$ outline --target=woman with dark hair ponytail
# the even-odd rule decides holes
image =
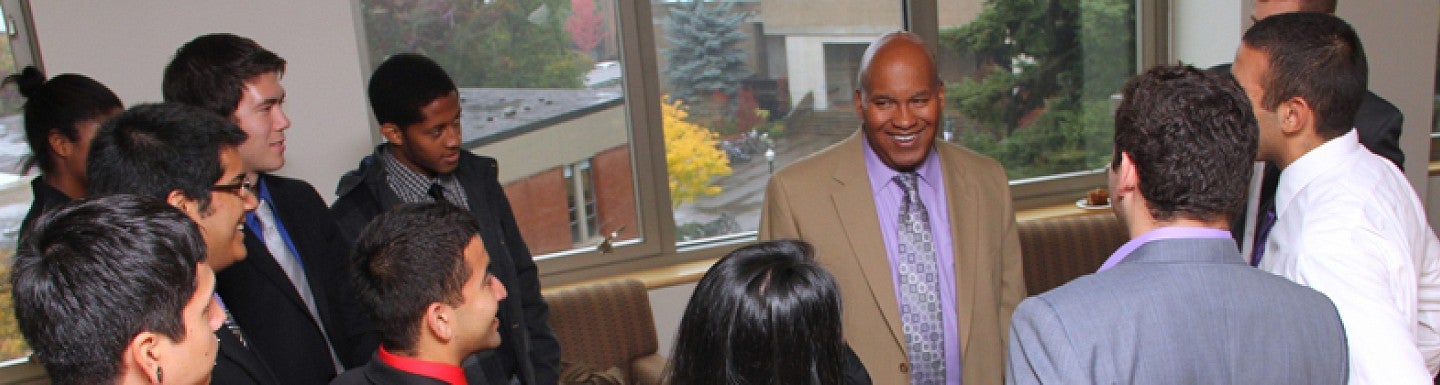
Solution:
[[[23,110],[26,139],[31,149],[31,156],[24,166],[27,171],[38,165],[42,174],[33,180],[31,185],[34,198],[30,211],[23,220],[20,231],[21,238],[28,234],[33,221],[47,209],[86,196],[86,183],[85,164],[90,142],[101,123],[123,110],[123,105],[117,96],[104,85],[86,76],[77,74],[63,74],[47,80],[39,70],[32,66],[28,66],[19,73],[5,78],[4,83],[14,82],[22,95],[27,98]]]
[[[792,385],[869,384],[870,380],[858,358],[842,340],[839,293],[833,275],[814,263],[810,244],[795,240],[761,242],[735,250],[712,266],[698,283],[682,318],[668,371],[670,383],[676,385],[715,384],[719,385],[760,384]]]

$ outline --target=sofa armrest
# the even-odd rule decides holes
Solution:
[[[636,385],[659,385],[664,383],[664,379],[665,371],[668,365],[668,359],[657,354],[652,354],[639,357],[633,361],[630,373],[632,374],[632,383]]]

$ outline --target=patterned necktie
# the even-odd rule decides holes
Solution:
[[[1254,242],[1252,246],[1252,254],[1251,265],[1257,267],[1263,256],[1268,236],[1276,221],[1277,217],[1272,203],[1261,208],[1262,213],[1259,218],[1255,231]]]
[[[894,179],[904,192],[898,224],[900,287],[900,308],[911,368],[911,384],[942,384],[945,380],[945,369],[944,333],[939,284],[939,270],[927,211],[917,192],[917,173],[899,173]]]

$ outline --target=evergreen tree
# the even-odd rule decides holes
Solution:
[[[1109,95],[1117,93],[1127,78],[1135,72],[1134,9],[1132,0],[987,0],[985,9],[969,24],[941,32],[942,44],[978,58],[983,64],[979,78],[964,80],[947,88],[948,105],[979,124],[980,130],[960,133],[960,139],[968,146],[1004,163],[1012,179],[1101,167],[1109,158],[1113,117],[1109,109]]]
[[[716,93],[722,94],[728,100],[735,96],[741,85],[741,81],[751,76],[745,61],[748,53],[737,46],[748,38],[739,28],[748,15],[732,12],[733,3],[726,2],[711,6],[699,1],[688,7],[681,6],[672,8],[666,22],[666,37],[671,47],[662,51],[667,61],[664,71],[670,86],[672,98],[690,103],[698,103]]]

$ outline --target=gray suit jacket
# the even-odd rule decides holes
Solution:
[[[1171,239],[1152,241],[1140,247],[1112,269],[1077,279],[1070,283],[1022,302],[1013,316],[1007,370],[1007,384],[1345,384],[1348,367],[1345,334],[1336,309],[1324,294],[1244,264],[1231,239]]]

